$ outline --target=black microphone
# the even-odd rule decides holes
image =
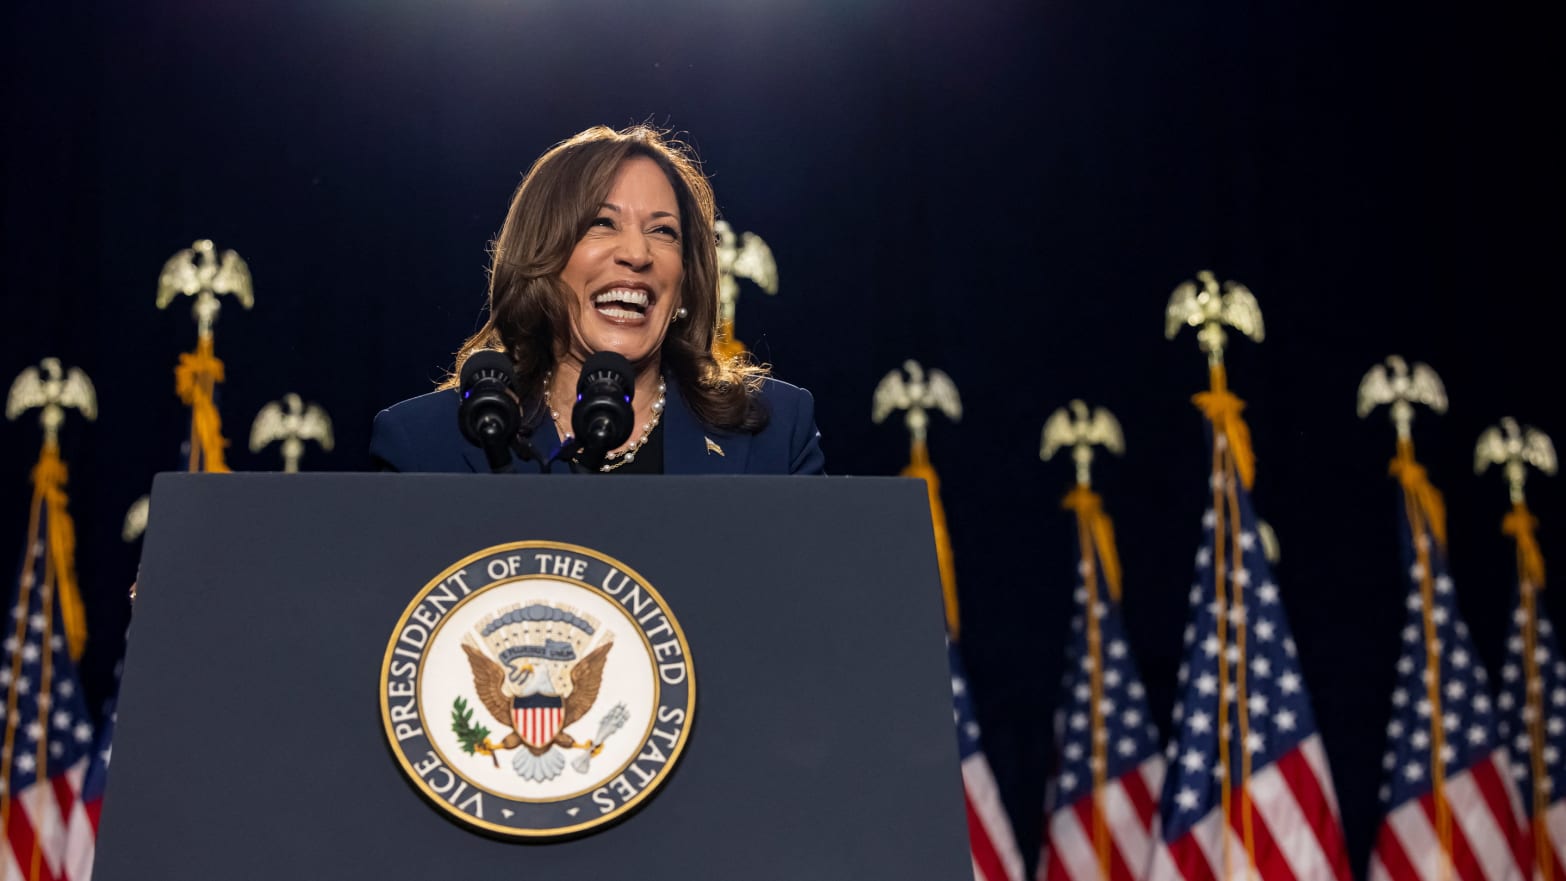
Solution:
[[[511,463],[511,447],[521,422],[520,402],[512,386],[512,363],[507,355],[498,351],[487,350],[473,353],[461,367],[458,419],[463,436],[471,443],[483,449],[492,472],[499,473],[514,470]]]
[[[572,428],[581,452],[579,462],[587,471],[597,471],[609,452],[629,440],[634,422],[632,402],[634,392],[634,371],[629,361],[617,352],[603,351],[589,356],[583,364],[577,387],[577,395],[572,414]]]

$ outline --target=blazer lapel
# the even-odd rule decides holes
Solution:
[[[732,474],[745,472],[751,435],[721,433],[702,425],[683,401],[676,381],[670,376],[667,383],[665,411],[663,417],[665,435],[664,468],[665,474]]]

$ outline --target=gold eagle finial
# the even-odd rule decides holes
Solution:
[[[1501,419],[1499,425],[1490,427],[1481,433],[1475,448],[1475,472],[1480,475],[1491,465],[1502,465],[1509,487],[1511,499],[1514,504],[1523,502],[1526,466],[1531,465],[1547,475],[1554,475],[1558,467],[1557,457],[1551,440],[1547,434],[1530,426],[1519,426],[1516,420],[1508,416]]]
[[[1227,338],[1223,326],[1228,325],[1257,342],[1264,340],[1264,325],[1259,305],[1254,295],[1243,285],[1233,281],[1225,281],[1221,287],[1212,271],[1201,270],[1194,281],[1189,280],[1174,288],[1166,307],[1165,338],[1173,340],[1183,325],[1198,328],[1197,337],[1203,351],[1208,354],[1210,364],[1220,364]]]
[[[1100,446],[1117,455],[1124,454],[1124,442],[1121,426],[1109,410],[1100,406],[1092,410],[1081,400],[1073,399],[1067,406],[1055,410],[1044,425],[1041,442],[1040,458],[1048,462],[1058,450],[1070,446],[1076,469],[1077,484],[1084,487],[1091,486],[1091,465],[1094,455],[1093,446]]]
[[[1357,397],[1357,415],[1364,419],[1379,405],[1390,405],[1390,414],[1400,441],[1411,439],[1411,427],[1415,414],[1413,403],[1424,404],[1437,413],[1445,413],[1448,403],[1444,386],[1435,371],[1426,364],[1417,361],[1411,367],[1401,356],[1392,355],[1385,358],[1385,366],[1378,364],[1369,369],[1361,380]]]
[[[44,432],[46,444],[57,444],[59,427],[63,424],[66,408],[76,408],[89,421],[95,420],[98,411],[95,390],[88,376],[79,368],[64,369],[59,358],[45,357],[38,366],[25,368],[11,384],[6,405],[6,418],[12,422],[29,410],[41,408],[40,421]]]
[[[778,270],[771,249],[762,238],[751,232],[737,233],[727,221],[720,219],[715,222],[717,261],[719,276],[719,307],[717,341],[721,353],[732,356],[744,352],[745,348],[734,336],[737,302],[740,291],[738,279],[748,279],[754,282],[767,294],[775,295],[778,291]]]
[[[261,409],[253,422],[249,444],[250,452],[257,453],[273,442],[280,440],[285,473],[296,473],[307,440],[316,441],[326,452],[333,450],[333,436],[331,420],[324,409],[313,403],[306,405],[298,394],[288,393],[279,401],[271,401]]]
[[[209,338],[221,307],[218,295],[231,295],[247,310],[253,306],[253,293],[251,277],[247,264],[233,250],[225,250],[219,255],[210,239],[199,239],[189,248],[181,250],[167,260],[160,274],[156,300],[156,307],[163,310],[180,294],[194,297],[193,313],[197,323],[199,339]]]
[[[896,410],[906,411],[905,422],[915,445],[923,443],[926,438],[928,422],[927,410],[938,409],[955,422],[960,421],[962,414],[961,400],[956,386],[945,373],[937,369],[926,371],[916,360],[905,360],[902,370],[891,370],[879,383],[873,395],[872,420],[878,425]]]

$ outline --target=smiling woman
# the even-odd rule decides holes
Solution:
[[[569,431],[570,415],[552,404],[572,400],[585,359],[608,350],[624,356],[635,367],[635,428],[628,443],[608,456],[602,470],[651,473],[820,473],[824,465],[809,392],[769,378],[765,369],[741,357],[722,357],[714,351],[718,305],[714,198],[690,148],[646,126],[616,130],[596,126],[554,146],[536,161],[514,194],[503,228],[492,246],[488,320],[458,351],[458,367],[479,350],[503,351],[514,364],[513,386],[524,412],[523,431],[545,459]],[[385,409],[376,418],[370,453],[384,469],[409,471],[489,471],[482,454],[464,441],[457,425],[456,373],[439,390]]]

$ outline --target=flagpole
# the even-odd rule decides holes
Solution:
[[[89,421],[96,418],[97,405],[95,391],[87,374],[76,368],[65,370],[57,358],[45,358],[38,367],[25,369],[13,383],[7,398],[7,415],[13,420],[30,409],[41,409],[40,420],[44,436],[38,460],[31,473],[33,488],[27,536],[13,617],[15,621],[8,672],[3,745],[0,749],[0,830],[9,830],[14,791],[11,771],[17,748],[18,718],[27,628],[34,625],[29,614],[34,590],[38,590],[43,621],[37,701],[40,713],[46,716],[54,690],[55,612],[58,601],[68,659],[78,661],[86,645],[85,615],[74,573],[74,526],[69,515],[64,487],[69,476],[60,456],[58,436],[67,408],[77,408]],[[34,780],[48,781],[49,737],[38,737],[33,757]],[[27,877],[36,881],[42,871],[43,841],[35,841]],[[41,555],[43,576],[40,582],[34,576]]]
[[[1234,742],[1228,725],[1232,706],[1239,733],[1240,773],[1237,785],[1242,842],[1246,858],[1246,878],[1257,878],[1255,836],[1248,788],[1251,766],[1247,673],[1247,627],[1242,578],[1239,574],[1244,549],[1237,483],[1249,490],[1254,480],[1254,459],[1248,427],[1241,416],[1245,403],[1229,391],[1223,356],[1227,341],[1226,324],[1259,343],[1264,339],[1264,324],[1258,303],[1247,287],[1229,280],[1221,286],[1212,272],[1204,271],[1175,289],[1166,308],[1165,336],[1172,340],[1183,326],[1193,327],[1209,368],[1209,390],[1194,396],[1192,400],[1212,426],[1212,463],[1210,475],[1214,521],[1213,585],[1215,604],[1215,632],[1218,645],[1218,766],[1221,770],[1222,870],[1225,881],[1233,881],[1229,850],[1233,803],[1231,793]],[[1235,674],[1231,699],[1229,677],[1229,628],[1234,630]]]
[[[1091,489],[1091,466],[1097,444],[1117,454],[1123,453],[1123,433],[1112,413],[1100,406],[1089,419],[1087,404],[1075,399],[1068,404],[1075,420],[1065,407],[1057,410],[1046,423],[1039,455],[1047,462],[1057,450],[1070,445],[1076,469],[1076,484],[1062,501],[1062,507],[1075,513],[1079,548],[1079,569],[1083,582],[1090,685],[1090,740],[1092,748],[1091,768],[1093,779],[1091,837],[1102,880],[1111,877],[1112,843],[1108,826],[1106,801],[1108,788],[1108,734],[1102,704],[1104,697],[1104,668],[1102,626],[1103,602],[1099,595],[1100,569],[1112,602],[1120,599],[1120,567],[1114,544],[1112,521],[1103,511],[1101,498]]]
[[[1440,414],[1448,407],[1444,387],[1436,373],[1426,364],[1411,365],[1395,354],[1386,358],[1386,366],[1374,365],[1362,378],[1358,393],[1357,413],[1362,419],[1382,404],[1390,405],[1390,416],[1396,430],[1396,453],[1388,472],[1399,481],[1419,579],[1422,627],[1425,647],[1425,684],[1431,748],[1429,765],[1435,829],[1441,853],[1439,878],[1448,881],[1455,871],[1451,805],[1446,798],[1446,743],[1438,630],[1434,614],[1435,604],[1431,538],[1435,540],[1438,550],[1444,552],[1446,537],[1445,508],[1441,493],[1429,482],[1426,470],[1415,458],[1411,427],[1415,416],[1414,403],[1423,404]]]
[[[1548,833],[1547,818],[1551,792],[1546,760],[1546,738],[1543,676],[1537,658],[1539,620],[1536,595],[1545,585],[1544,562],[1535,535],[1538,522],[1527,507],[1524,489],[1529,463],[1548,475],[1557,470],[1553,444],[1547,434],[1530,427],[1524,430],[1510,417],[1482,433],[1476,448],[1476,473],[1482,473],[1492,464],[1502,464],[1512,508],[1503,519],[1502,532],[1513,539],[1522,613],[1523,649],[1525,691],[1528,714],[1532,800],[1533,858],[1542,881],[1553,881],[1553,843]]]

